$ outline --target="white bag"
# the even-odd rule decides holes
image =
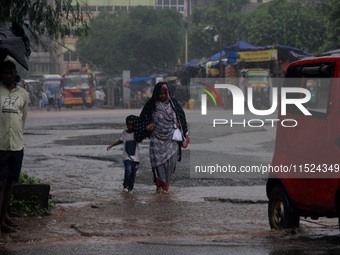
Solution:
[[[181,142],[183,141],[183,138],[181,132],[179,128],[176,128],[173,134],[172,140],[174,141]]]

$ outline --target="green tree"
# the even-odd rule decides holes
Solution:
[[[110,74],[114,75],[119,74],[124,70],[131,70],[132,74],[135,75],[155,67],[160,68],[169,68],[176,64],[180,53],[181,45],[184,44],[183,39],[184,29],[181,25],[182,15],[176,11],[168,9],[160,10],[153,10],[142,7],[138,7],[130,12],[123,12],[115,13],[101,12],[99,16],[93,19],[90,23],[90,27],[93,32],[87,37],[82,37],[77,41],[76,48],[76,52],[98,67]]]
[[[305,4],[300,1],[274,0],[274,1],[264,4],[244,16],[238,28],[238,34],[240,39],[257,46],[263,46],[267,45],[280,44],[298,48],[311,52],[318,52],[319,48],[323,45],[326,37],[326,27],[327,21],[322,10],[323,6],[322,4],[309,3]]]
[[[250,2],[247,0],[215,0],[209,8],[196,8],[191,17],[190,42],[190,50],[189,52],[190,58],[204,57],[208,57],[220,51],[222,47],[233,44],[237,39],[236,29],[240,21],[242,15],[241,11],[243,6]]]
[[[327,4],[323,5],[323,12],[327,18],[327,22],[328,21],[326,25],[327,29],[327,39],[324,44],[321,48],[321,51],[327,51],[331,50],[338,49],[340,48],[340,2],[336,0],[332,0]]]
[[[83,11],[87,6],[81,7],[80,3],[76,0],[55,0],[51,1],[47,0],[2,0],[1,2],[0,15],[1,19],[7,21],[14,21],[20,24],[28,24],[28,28],[32,35],[33,40],[38,44],[43,45],[42,35],[46,35],[52,39],[59,39],[71,34],[71,31],[74,31],[75,35],[78,36],[85,33],[86,34],[88,30],[88,24],[86,20],[88,17],[88,13]]]

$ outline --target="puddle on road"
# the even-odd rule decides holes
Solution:
[[[258,247],[272,252],[263,254],[282,254],[277,252],[299,251],[303,246],[307,250],[324,248],[340,249],[340,237],[336,226],[337,220],[325,219],[321,221],[323,226],[301,221],[301,228],[294,231],[282,231],[270,230],[267,217],[267,206],[262,203],[238,203],[201,201],[191,202],[177,198],[180,194],[175,189],[168,194],[159,195],[150,190],[150,186],[140,187],[136,193],[132,194],[115,193],[111,201],[79,202],[58,204],[49,216],[38,219],[30,218],[21,220],[22,232],[18,234],[12,234],[8,236],[8,246],[25,247],[49,243],[52,247],[69,240],[76,244],[84,244],[92,241],[109,243],[118,242],[127,243],[141,241],[146,243],[164,245],[165,239],[169,246],[187,245],[196,245],[189,243],[195,240],[199,243],[207,245],[219,245],[227,247]]]

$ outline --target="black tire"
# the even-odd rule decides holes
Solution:
[[[275,187],[272,191],[269,196],[268,213],[270,227],[278,230],[299,227],[299,221],[300,219],[296,209],[292,202],[290,200],[286,192],[280,187]]]

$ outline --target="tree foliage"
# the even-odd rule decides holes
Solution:
[[[222,44],[232,44],[238,39],[235,31],[240,21],[242,7],[250,2],[247,0],[215,0],[209,8],[196,8],[191,16],[190,41],[190,49],[189,54],[190,58],[196,58],[202,56],[208,57],[220,51],[220,41]]]
[[[328,3],[328,4],[323,6],[323,14],[324,12],[327,19],[326,27],[327,35],[327,40],[323,46],[322,47],[322,51],[327,51],[331,50],[338,49],[340,48],[340,2],[337,0],[333,0]]]
[[[124,70],[130,70],[135,75],[155,67],[160,68],[167,68],[173,66],[177,62],[183,42],[184,29],[181,24],[182,15],[176,11],[168,9],[160,10],[153,10],[142,7],[138,7],[130,12],[123,12],[115,13],[101,12],[99,16],[93,19],[90,23],[90,27],[93,32],[89,36],[79,38],[76,45],[76,52],[95,65],[109,74],[119,74]]]
[[[246,41],[251,44],[261,46],[279,44],[295,47],[306,51],[317,52],[324,42],[326,37],[326,28],[325,30],[326,19],[322,10],[322,5],[313,3],[304,4],[300,1],[274,0],[274,1],[264,4],[255,10],[244,15],[243,20],[240,24],[238,31],[241,39]]]
[[[320,3],[316,3],[312,1],[300,1],[274,0],[270,2],[261,4],[256,9],[245,13],[240,10],[248,1],[224,0],[217,0],[214,5],[209,8],[201,9],[195,9],[191,17],[191,25],[189,47],[189,53],[191,58],[208,57],[215,53],[219,52],[219,43],[213,40],[214,36],[219,34],[223,36],[222,41],[223,46],[230,46],[241,40],[256,46],[263,46],[279,44],[297,48],[313,53],[317,53],[338,48],[340,47],[340,2],[336,0],[324,1]]]
[[[71,34],[73,30],[76,36],[88,33],[88,25],[87,21],[88,15],[87,11],[83,12],[79,2],[72,0],[55,0],[51,1],[47,0],[1,0],[0,16],[2,20],[13,21],[23,24],[27,24],[34,41],[38,44],[43,44],[42,35],[46,35],[52,39],[59,39]]]

